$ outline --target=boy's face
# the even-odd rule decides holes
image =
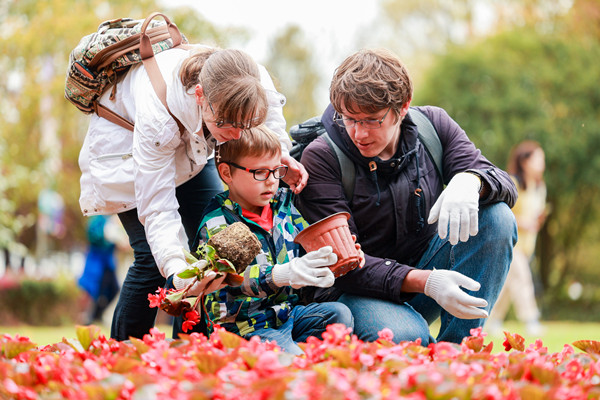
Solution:
[[[224,163],[219,165],[219,170],[223,179],[229,188],[230,194],[230,199],[234,201],[247,210],[260,215],[263,209],[269,202],[279,187],[279,179],[275,178],[273,173],[269,173],[268,178],[262,182],[255,179],[252,172],[245,171]],[[240,157],[235,164],[251,170],[264,168],[272,170],[281,166],[281,155],[277,153],[272,155],[266,155],[258,157],[248,156]]]

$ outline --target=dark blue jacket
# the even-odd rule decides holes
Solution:
[[[304,150],[301,161],[309,173],[308,185],[298,196],[298,207],[307,221],[312,223],[333,213],[345,211],[351,214],[349,222],[351,231],[356,235],[366,256],[366,266],[337,279],[335,285],[336,290],[317,290],[317,300],[333,300],[343,292],[385,299],[398,302],[408,300],[413,295],[401,292],[401,286],[406,275],[420,259],[437,230],[437,224],[430,225],[426,223],[431,208],[444,188],[455,174],[469,170],[478,174],[489,188],[489,194],[480,200],[480,205],[503,202],[512,207],[517,199],[517,190],[509,175],[489,162],[469,139],[464,131],[443,109],[430,106],[418,107],[430,120],[438,133],[443,149],[443,183],[437,173],[434,163],[418,140],[416,127],[409,115],[403,120],[397,153],[392,159],[383,161],[376,157],[372,159],[363,157],[350,139],[345,129],[338,126],[333,122],[333,108],[330,104],[323,115],[322,120],[330,137],[349,157],[355,165],[356,174],[353,198],[349,202],[345,199],[342,184],[340,167],[335,155],[323,138],[317,138]],[[418,215],[414,191],[418,188],[422,189],[420,201],[424,200],[423,213]],[[376,172],[370,172],[368,165],[372,160],[377,163]]]

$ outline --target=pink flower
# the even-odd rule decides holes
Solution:
[[[352,329],[347,327],[342,324],[331,324],[326,327],[326,331],[322,335],[324,342],[331,345],[333,344],[338,345],[345,342],[349,340]]]
[[[583,377],[584,369],[578,360],[574,359],[568,363],[565,367],[566,369],[561,374],[562,377],[569,380],[576,381]]]
[[[487,335],[487,333],[483,332],[483,328],[481,327],[477,327],[479,328],[474,328],[470,330],[470,335],[473,337],[478,337],[485,338]]]
[[[379,339],[381,339],[385,340],[389,342],[393,342],[394,335],[391,329],[387,328],[385,328],[378,332]]]

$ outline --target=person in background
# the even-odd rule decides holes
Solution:
[[[80,204],[84,216],[117,214],[127,233],[134,255],[133,265],[128,269],[113,316],[111,338],[124,341],[131,337],[142,338],[154,325],[158,309],[148,307],[147,296],[166,284],[166,279],[188,268],[183,251],[194,237],[205,206],[212,197],[223,190],[211,155],[216,144],[239,138],[245,129],[265,123],[277,133],[282,149],[281,162],[290,168],[285,181],[296,191],[302,190],[307,180],[305,169],[289,156],[290,143],[282,110],[286,98],[277,92],[267,71],[243,51],[231,49],[222,49],[195,45],[188,49],[175,48],[164,51],[154,56],[166,82],[168,111],[161,103],[142,64],[134,65],[118,83],[115,91],[109,90],[99,99],[102,104],[136,124],[133,133],[93,113],[78,161],[82,172]],[[211,272],[189,292],[194,295],[217,289],[221,283],[215,279],[215,273]]]
[[[124,241],[119,232],[122,228],[119,221],[112,217],[101,215],[96,215],[88,218],[86,231],[89,245],[82,275],[78,280],[78,285],[87,292],[90,298],[90,305],[86,318],[86,324],[91,324],[100,321],[107,307],[119,292],[119,285],[116,274],[117,268],[115,253],[117,247]]]
[[[428,326],[439,317],[441,322],[437,340],[459,343],[474,328],[481,327],[501,289],[511,261],[513,247],[517,236],[515,219],[510,209],[517,197],[516,188],[509,175],[489,162],[469,139],[464,131],[443,109],[431,106],[417,107],[434,125],[442,146],[443,178],[437,173],[435,164],[418,138],[417,127],[408,113],[413,93],[413,87],[408,72],[399,58],[388,50],[365,50],[352,54],[336,69],[330,87],[330,103],[321,118],[330,137],[353,163],[356,173],[352,198],[345,199],[340,168],[336,155],[322,137],[317,138],[304,150],[301,160],[310,175],[307,186],[298,196],[298,208],[310,223],[337,212],[350,212],[349,226],[365,253],[366,265],[337,279],[333,288],[315,290],[316,301],[338,301],[348,306],[354,315],[354,332],[361,340],[374,341],[384,327],[392,330],[395,342],[421,339],[424,346],[433,341]]]
[[[297,342],[305,342],[310,335],[320,337],[329,324],[340,323],[352,328],[353,320],[350,310],[342,303],[330,302],[301,305],[295,290],[306,286],[329,287],[333,285],[335,278],[328,266],[336,263],[337,257],[330,245],[300,256],[302,249],[294,240],[297,234],[308,225],[293,204],[294,193],[286,188],[278,189],[280,180],[287,174],[288,167],[280,163],[280,148],[275,134],[265,126],[248,129],[240,139],[231,141],[218,146],[216,158],[218,171],[230,190],[216,196],[209,205],[198,232],[197,243],[206,242],[209,238],[233,223],[241,221],[258,237],[263,249],[243,272],[244,280],[240,287],[226,286],[206,296],[206,306],[209,318],[224,328],[245,338],[257,336],[264,340],[276,341],[283,350],[293,354],[304,354]]]
[[[536,302],[533,279],[530,264],[534,254],[537,236],[547,216],[546,193],[546,187],[543,176],[545,169],[545,154],[540,144],[534,141],[528,140],[520,143],[511,150],[507,166],[507,171],[513,178],[518,188],[519,196],[513,210],[518,224],[518,241],[514,248],[513,259],[503,288],[487,322],[486,327],[493,333],[501,333],[504,321],[512,302],[517,319],[524,323],[528,334],[539,335],[545,331],[540,323],[540,312]]]

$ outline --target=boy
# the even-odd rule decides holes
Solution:
[[[310,336],[320,336],[328,324],[341,323],[353,329],[353,318],[348,308],[337,302],[316,303],[305,306],[298,304],[298,295],[292,290],[306,286],[331,287],[335,279],[328,266],[336,263],[337,257],[329,245],[300,257],[301,246],[293,242],[294,237],[308,225],[293,205],[293,193],[286,189],[278,189],[279,181],[286,175],[288,167],[281,164],[281,148],[276,135],[264,125],[248,130],[238,139],[220,145],[217,150],[216,161],[219,174],[230,189],[214,197],[206,209],[196,240],[204,242],[228,225],[238,221],[244,222],[261,241],[262,251],[245,270],[243,284],[238,287],[227,286],[206,296],[207,316],[226,329],[247,339],[257,335],[263,340],[274,340],[285,351],[294,354],[303,354],[296,342],[303,342]]]

